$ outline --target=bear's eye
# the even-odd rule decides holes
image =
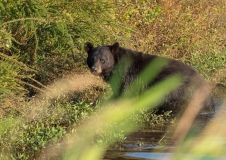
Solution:
[[[104,59],[100,59],[100,61],[103,65],[105,62],[105,60]]]

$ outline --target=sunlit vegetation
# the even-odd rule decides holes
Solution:
[[[90,41],[95,45],[111,44],[117,40],[125,47],[148,53],[161,55],[181,60],[197,69],[210,83],[226,85],[225,71],[226,67],[226,27],[225,23],[226,15],[226,3],[221,0],[180,1],[172,0],[160,0],[156,1],[138,0],[82,0],[70,1],[48,0],[1,0],[0,5],[0,140],[0,159],[35,159],[51,157],[57,159],[80,159],[94,157],[98,160],[104,154],[102,149],[123,142],[126,138],[126,132],[130,132],[140,125],[151,125],[156,126],[171,122],[169,112],[159,116],[155,115],[154,110],[146,113],[146,108],[142,108],[146,97],[139,97],[140,104],[134,100],[105,104],[106,100],[110,95],[109,87],[97,78],[89,74],[86,64],[86,54],[83,49],[84,42]],[[221,138],[225,131],[224,127],[212,124],[211,128],[204,131],[208,133],[210,129],[219,131],[219,135],[214,135],[209,134],[201,139],[199,144],[194,147],[192,138],[187,140],[177,152],[186,153],[208,155],[212,154],[216,156],[225,154],[224,145],[220,144],[208,145],[212,138]],[[72,142],[80,139],[84,145],[70,146],[70,138]],[[134,122],[126,129],[125,125],[131,124],[126,119]],[[164,92],[155,95],[157,100]],[[119,115],[117,107],[122,107]],[[126,107],[133,107],[127,112]],[[91,133],[85,136],[83,132]],[[87,150],[80,150],[88,146]],[[71,151],[71,148],[78,152]],[[180,155],[178,159],[183,159]],[[140,108],[136,110],[135,106]]]

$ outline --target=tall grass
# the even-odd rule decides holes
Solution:
[[[125,1],[114,1],[118,7],[116,17],[121,23],[128,24],[137,32],[128,31],[120,34],[126,37],[129,37],[132,43],[125,43],[128,48],[132,48],[143,52],[156,54],[178,59],[187,63],[194,67],[211,82],[225,84],[225,75],[223,78],[221,72],[226,68],[224,59],[225,51],[225,44],[226,36],[225,34],[226,2],[221,0],[212,1],[208,0],[194,1],[181,0],[183,1],[169,0],[150,1],[146,0],[138,1],[127,0]]]
[[[108,138],[111,136],[113,131],[116,134],[122,131],[126,134],[130,133],[140,127],[137,123],[132,123],[132,119],[131,115],[140,111],[141,110],[149,110],[155,108],[161,101],[162,97],[166,95],[170,91],[179,85],[181,81],[178,76],[172,76],[158,85],[149,90],[139,97],[134,99],[127,100],[116,103],[118,104],[113,108],[105,108],[99,112],[97,112],[98,116],[91,117],[87,123],[79,128],[78,133],[73,139],[69,139],[69,143],[66,155],[65,154],[65,159],[76,159],[87,160],[92,159],[97,160],[103,157],[105,152],[105,148],[117,142],[120,137],[115,137],[104,143],[99,144],[99,145],[92,142],[99,130],[103,130]],[[116,124],[116,127],[113,128],[111,127]],[[163,87],[165,89],[159,89]],[[170,83],[171,85],[167,85]]]
[[[124,131],[132,131],[134,126],[130,125],[126,119],[136,122],[144,122],[144,116],[150,123],[151,119],[149,114],[144,114],[141,107],[142,113],[130,114],[144,105],[145,102],[153,101],[145,96],[126,101],[121,101],[113,105],[118,105],[109,110],[104,108],[96,114],[96,109],[100,108],[96,94],[104,90],[94,87],[97,81],[93,81],[89,85],[82,83],[94,78],[88,76],[80,77],[79,73],[87,71],[85,65],[85,55],[82,48],[85,41],[90,41],[97,45],[113,43],[113,41],[119,41],[126,47],[145,52],[157,54],[178,59],[187,63],[199,70],[210,82],[226,84],[225,73],[225,42],[226,36],[225,31],[226,5],[225,1],[217,0],[186,1],[164,0],[153,1],[143,0],[139,1],[129,0],[122,1],[88,0],[67,1],[51,0],[2,0],[0,4],[0,121],[0,159],[32,159],[53,157],[69,159],[94,157],[99,158],[103,155],[103,148],[110,145],[114,142],[119,142],[125,139]],[[180,159],[184,158],[182,153],[200,154],[204,156],[213,154],[217,156],[225,153],[222,149],[224,145],[211,143],[212,138],[221,138],[225,132],[223,128],[214,124],[207,130],[210,134],[198,141],[191,139],[186,140],[177,151]],[[75,79],[72,75],[70,81],[64,80],[51,86],[45,86],[57,78],[65,77],[71,74],[76,71]],[[68,148],[63,145],[71,140],[75,140],[76,146],[72,145]],[[55,152],[62,148],[66,149],[66,154],[59,155]],[[91,102],[87,103],[78,91],[82,92]],[[219,135],[213,136],[210,130],[219,130]],[[27,99],[26,95],[35,96],[37,99]],[[71,92],[80,85],[85,88]],[[158,93],[153,98],[158,98],[165,93]],[[77,143],[78,139],[83,140],[84,146]],[[34,90],[41,93],[28,93],[28,91]],[[118,128],[117,124],[122,122],[126,122]],[[50,90],[45,95],[45,89]],[[138,88],[131,88],[132,92]],[[70,96],[65,93],[70,91]],[[81,150],[85,146],[87,150]],[[121,109],[126,112],[117,111]],[[89,133],[92,128],[94,132]],[[87,92],[92,88],[91,93]],[[128,106],[133,108],[128,110]],[[208,144],[209,148],[205,149]]]
[[[30,78],[29,75],[26,75],[26,72],[31,72],[32,70],[22,63],[18,62],[18,61],[15,56],[11,57],[8,56],[3,53],[0,52],[0,57],[1,55],[0,62],[1,60],[0,67],[0,85],[1,83],[0,92],[0,107],[1,105],[0,112],[0,117],[2,117],[12,110],[9,108],[13,107],[15,112],[20,112],[20,109],[15,106],[19,106],[19,103],[24,100],[24,96],[27,92],[25,88],[23,87],[25,83],[21,79]]]

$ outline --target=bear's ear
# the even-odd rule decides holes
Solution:
[[[88,42],[87,41],[84,45],[84,48],[87,53],[91,50],[93,49],[93,47],[92,43]]]
[[[119,43],[117,42],[115,42],[112,46],[111,50],[114,55],[118,50],[119,48]]]

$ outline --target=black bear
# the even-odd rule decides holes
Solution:
[[[113,92],[118,92],[114,94],[116,97],[121,95],[130,85],[137,77],[141,72],[144,69],[155,59],[157,58],[166,62],[162,69],[152,81],[146,84],[142,88],[148,89],[160,81],[169,76],[173,74],[180,74],[183,78],[183,84],[171,92],[164,98],[165,102],[159,107],[159,111],[165,111],[172,110],[175,114],[185,109],[185,106],[189,104],[189,102],[195,94],[199,87],[203,89],[197,94],[201,94],[205,93],[206,96],[201,110],[198,112],[201,114],[209,114],[214,112],[214,105],[207,82],[205,80],[196,70],[189,66],[179,61],[155,55],[147,54],[120,47],[118,41],[112,45],[94,47],[90,42],[86,42],[84,46],[85,51],[88,53],[87,64],[92,74],[102,77],[107,83],[112,77],[117,76],[121,79],[121,84],[117,88],[114,84],[112,87]]]

